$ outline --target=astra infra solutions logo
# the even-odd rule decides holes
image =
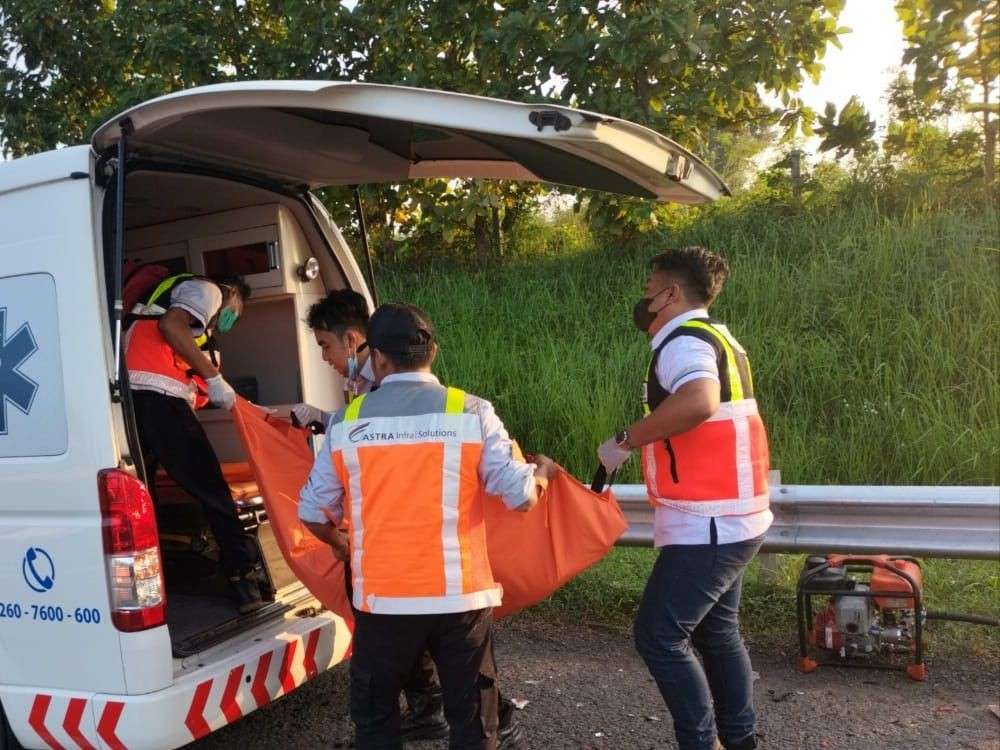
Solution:
[[[356,427],[349,432],[348,438],[351,443],[357,443],[363,441],[365,433],[370,426],[370,422],[366,422]]]
[[[359,425],[348,432],[348,439],[352,444],[367,443],[416,442],[428,442],[453,440],[459,436],[456,430],[440,429],[425,429],[390,431],[370,431],[371,421]]]

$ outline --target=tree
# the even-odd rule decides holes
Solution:
[[[852,153],[859,159],[874,153],[877,147],[873,139],[875,132],[875,121],[870,118],[864,106],[856,96],[852,96],[838,114],[836,107],[831,101],[827,103],[823,114],[818,119],[818,124],[812,131],[823,138],[818,148],[824,152],[836,149],[836,156],[838,160]]]
[[[844,3],[840,0],[813,0],[791,3],[780,0],[744,0],[724,4],[711,0],[676,0],[670,3],[639,0],[587,3],[570,0],[508,4],[497,30],[495,52],[505,59],[535,61],[534,82],[544,82],[553,76],[564,84],[552,94],[562,103],[614,114],[646,125],[701,153],[713,132],[739,132],[779,118],[789,134],[811,126],[812,112],[795,96],[805,75],[817,80],[823,68],[820,62],[828,43],[838,44],[838,36],[846,31],[835,23]],[[648,203],[595,193],[588,199],[587,214],[596,226],[624,237],[652,226],[657,214]],[[777,114],[765,101],[765,91],[777,95],[783,104]]]
[[[109,0],[0,0],[0,123],[6,152],[16,155],[82,141],[106,118],[134,103],[174,90],[228,80],[274,78],[343,78],[434,87],[526,101],[555,101],[636,120],[702,152],[714,134],[745,132],[772,123],[780,116],[787,131],[811,127],[811,113],[795,96],[804,76],[819,77],[823,52],[844,31],[835,24],[844,0],[733,0],[675,0],[669,3],[649,0],[506,0],[500,3],[463,0],[359,0],[350,9],[337,0],[300,0],[292,4],[265,0],[165,0],[115,4]],[[438,244],[468,238],[481,253],[499,253],[504,233],[537,201],[538,189],[458,182],[372,189],[387,238],[416,237],[424,230],[437,232]],[[588,201],[588,215],[614,230],[647,227],[655,213],[649,205],[596,195]],[[778,113],[765,103],[765,92],[776,94],[783,103]]]
[[[956,189],[968,184],[982,170],[983,136],[975,127],[967,123],[964,115],[959,119],[963,126],[956,131],[949,125],[954,114],[963,112],[968,99],[968,86],[960,81],[951,81],[932,102],[917,95],[913,80],[904,72],[900,72],[886,92],[890,108],[890,118],[882,148],[889,166],[896,171],[896,176],[908,184],[907,194],[917,189],[926,196],[954,196]]]
[[[908,46],[903,55],[903,64],[915,64],[915,90],[928,103],[936,102],[954,81],[970,83],[977,88],[982,100],[967,104],[966,110],[981,115],[984,142],[983,159],[983,177],[987,186],[994,186],[996,179],[997,121],[992,117],[1000,112],[993,95],[1000,81],[1000,0],[897,0],[896,8]]]
[[[343,72],[337,58],[343,49],[338,42],[348,12],[335,0],[288,4],[293,12],[279,12],[269,0],[221,0],[215,4],[191,0],[166,0],[115,4],[108,0],[69,0],[57,4],[42,0],[2,0],[0,7],[0,54],[6,63],[0,70],[0,124],[6,153],[17,156],[66,144],[83,143],[98,125],[124,108],[165,93],[226,80],[339,76]]]

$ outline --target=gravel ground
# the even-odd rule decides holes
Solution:
[[[1000,750],[1000,720],[987,707],[1000,702],[1000,671],[997,664],[930,660],[928,681],[915,684],[900,673],[845,669],[822,669],[809,676],[796,671],[794,649],[751,649],[754,666],[760,675],[755,688],[762,750],[936,750],[949,749]],[[651,679],[626,636],[580,626],[554,626],[523,619],[497,628],[497,659],[505,694],[529,701],[517,716],[528,732],[527,748],[625,748],[638,750],[674,747],[669,716]],[[270,706],[188,748],[194,750],[350,748],[352,733],[346,707],[347,675],[343,664]],[[423,742],[410,745],[415,750],[442,750],[447,743]]]

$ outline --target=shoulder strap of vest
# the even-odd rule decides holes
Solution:
[[[728,338],[716,326],[719,322],[710,318],[700,318],[686,321],[667,337],[668,341],[680,336],[693,336],[709,343],[715,348],[719,361],[720,369],[721,397],[722,401],[738,401],[752,396],[752,384],[749,373],[749,366],[744,356],[739,356]]]
[[[465,392],[457,388],[452,387],[448,387],[446,393],[445,414],[462,414],[464,411],[465,397]]]
[[[367,394],[360,394],[351,401],[347,406],[345,410],[343,420],[345,423],[350,422],[357,421],[359,417],[362,404]]]
[[[446,391],[445,414],[463,414],[466,394],[459,388],[448,387]],[[367,394],[360,394],[351,401],[347,406],[344,413],[343,422],[353,422],[359,419],[362,404]]]
[[[722,349],[717,340],[713,337],[693,328],[685,328],[686,324],[682,324],[668,335],[653,352],[647,372],[647,377],[644,389],[643,406],[644,414],[649,414],[669,393],[659,382],[657,374],[657,365],[663,349],[672,341],[682,336],[692,336],[708,342],[715,350],[721,368],[726,367]],[[721,378],[722,390],[721,397],[723,401],[728,400],[727,382]],[[705,318],[696,320],[708,322],[712,319]]]
[[[153,291],[150,295],[146,303],[147,307],[155,304],[163,295],[167,293],[178,283],[182,280],[189,278],[193,278],[193,274],[187,273],[183,273],[168,277],[161,282]]]

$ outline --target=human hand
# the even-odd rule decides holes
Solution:
[[[631,451],[621,447],[614,436],[601,444],[597,451],[598,458],[608,473],[609,475],[614,472],[629,459],[631,455]]]
[[[305,403],[301,403],[291,407],[291,413],[298,421],[300,425],[307,426],[314,422],[318,422],[322,424],[326,423],[326,414],[323,410]]]
[[[235,404],[236,394],[230,383],[226,382],[222,375],[220,374],[206,380],[206,384],[208,391],[208,397],[210,402],[227,410],[231,410]]]
[[[536,464],[535,477],[549,480],[553,478],[557,471],[557,464],[551,459],[543,454],[534,454],[530,459],[532,463]]]
[[[335,556],[339,561],[344,562],[348,560],[349,556],[349,541],[347,533],[338,527],[340,520],[329,508],[323,507],[321,511],[331,524],[325,540],[331,547]]]

